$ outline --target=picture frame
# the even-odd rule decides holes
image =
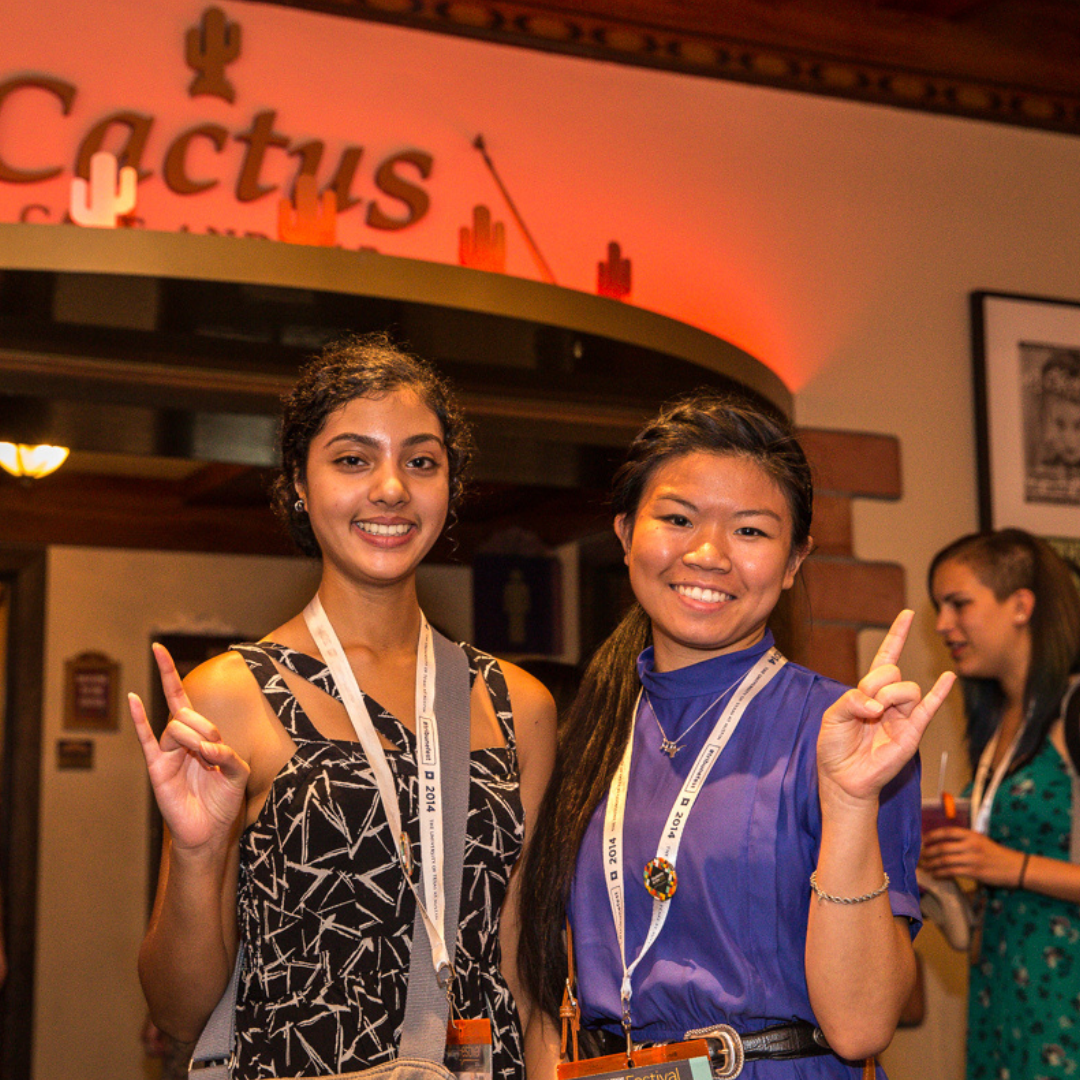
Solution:
[[[104,732],[117,731],[119,727],[118,690],[120,679],[120,668],[118,663],[105,654],[94,651],[86,651],[65,661],[64,730],[90,730]]]
[[[980,529],[1018,527],[1054,542],[1056,547],[1074,552],[1080,545],[1080,302],[990,291],[976,291],[971,296]]]

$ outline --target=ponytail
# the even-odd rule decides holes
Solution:
[[[577,696],[561,726],[557,762],[538,816],[529,851],[520,872],[527,887],[522,889],[519,964],[523,985],[534,1004],[553,1017],[557,1017],[568,968],[563,933],[570,888],[583,838],[592,815],[606,793],[626,749],[641,683],[637,671],[637,657],[651,642],[650,622],[643,608],[636,602],[590,661]]]

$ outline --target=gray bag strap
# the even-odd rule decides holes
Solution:
[[[236,960],[229,984],[204,1027],[193,1053],[189,1066],[189,1076],[196,1076],[200,1080],[229,1080],[229,1068],[235,1036],[235,1006],[242,967],[244,949],[242,942],[238,947]]]
[[[436,707],[444,805],[444,887],[446,891],[443,932],[452,964],[454,959],[459,915],[468,808],[470,729],[470,691],[468,661],[462,649],[433,630],[436,665]],[[430,1060],[442,1065],[445,1053],[449,1001],[445,991],[438,986],[432,961],[431,946],[418,905],[414,923],[407,998],[399,1053],[401,1057]]]
[[[470,735],[470,688],[468,659],[463,650],[433,629],[433,643],[436,661],[436,704],[438,719],[439,745],[445,800],[443,811],[444,885],[447,894],[444,910],[444,935],[452,962],[455,955],[468,810]],[[437,985],[430,945],[419,906],[414,922],[407,995],[399,1056],[443,1063],[449,1003],[445,992]],[[241,942],[230,982],[202,1031],[191,1060],[188,1073],[198,1080],[231,1080],[229,1072],[235,1037],[235,1009],[244,951]]]

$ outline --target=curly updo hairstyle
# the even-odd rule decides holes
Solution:
[[[281,400],[283,407],[279,436],[282,466],[271,487],[272,507],[285,526],[291,538],[305,555],[318,558],[321,554],[306,509],[297,509],[296,481],[306,481],[306,467],[310,446],[332,413],[358,398],[380,398],[400,389],[411,389],[439,420],[448,460],[449,480],[449,524],[455,520],[456,510],[465,488],[468,467],[473,454],[473,436],[448,382],[427,362],[395,344],[385,332],[348,336],[325,346],[321,353],[302,367],[295,388]]]

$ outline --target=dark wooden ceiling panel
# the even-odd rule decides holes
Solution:
[[[1080,5],[1073,0],[580,0],[576,2],[495,0],[270,0],[288,6],[487,39],[503,43],[902,107],[1080,134]]]

